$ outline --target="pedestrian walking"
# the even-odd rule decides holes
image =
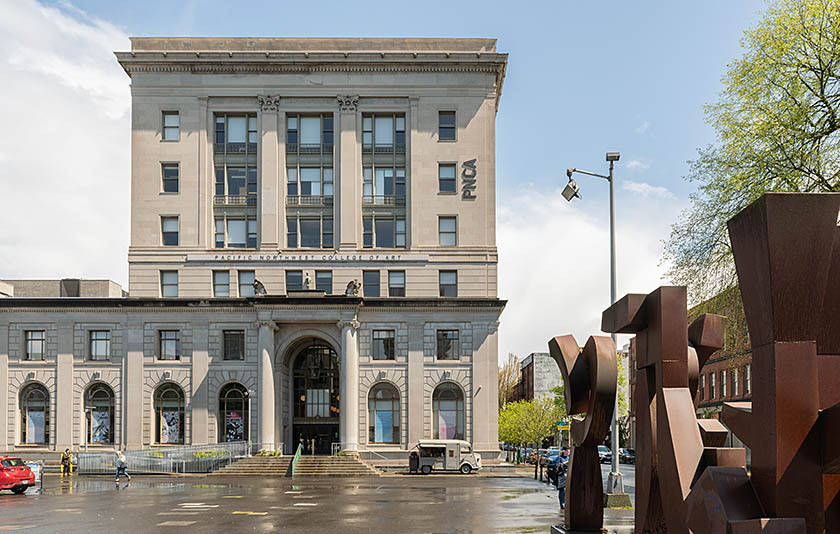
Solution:
[[[122,451],[116,451],[116,468],[115,481],[118,485],[120,478],[120,474],[124,474],[130,483],[131,478],[130,474],[127,473],[126,468],[127,462],[125,457]]]
[[[63,476],[65,473],[71,475],[72,457],[69,447],[61,454],[60,460],[61,468],[61,475]]]
[[[557,466],[557,480],[558,496],[561,510],[565,508],[566,478],[567,475],[569,448],[564,448]]]

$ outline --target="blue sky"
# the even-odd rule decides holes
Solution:
[[[509,299],[500,330],[500,355],[545,350],[548,337],[573,332],[581,343],[598,331],[600,312],[609,304],[607,183],[580,176],[583,198],[569,205],[559,198],[567,166],[606,172],[605,151],[621,151],[616,173],[618,244],[618,294],[650,291],[662,284],[667,265],[661,263],[662,242],[694,187],[682,179],[698,148],[714,141],[714,131],[704,123],[703,104],[715,101],[727,64],[741,55],[739,40],[758,20],[763,0],[683,2],[426,2],[410,4],[389,2],[146,2],[0,0],[0,80],[0,116],[19,126],[0,132],[0,184],[6,195],[0,215],[0,278],[72,277],[111,278],[127,286],[129,142],[129,81],[111,52],[130,48],[126,36],[451,37],[494,37],[510,58],[497,123],[498,242],[500,257],[499,297]],[[53,149],[45,152],[30,142],[27,131]],[[12,230],[26,225],[27,240]],[[32,198],[38,198],[39,210],[32,210]]]

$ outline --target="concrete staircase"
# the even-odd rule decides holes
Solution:
[[[255,456],[239,460],[227,465],[213,474],[227,476],[251,476],[274,477],[283,477],[291,474],[290,468],[290,464],[293,457],[288,455],[271,457],[261,456]]]
[[[365,463],[356,458],[349,456],[301,456],[296,467],[295,477],[313,476],[348,477],[373,476],[379,476],[379,472]],[[215,472],[214,475],[229,476],[245,476],[282,477],[291,475],[290,463],[293,457],[289,456],[265,457],[255,456],[236,461]]]
[[[353,456],[301,456],[295,471],[295,477],[302,476],[358,477],[367,476],[379,476],[379,472],[372,467]]]

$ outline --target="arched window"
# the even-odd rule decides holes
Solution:
[[[26,386],[20,394],[21,443],[32,444],[47,444],[49,440],[50,415],[49,402],[49,393],[43,385],[37,383],[33,383]]]
[[[111,388],[103,383],[96,383],[87,388],[84,399],[86,415],[86,426],[87,444],[114,444],[114,394]]]
[[[154,401],[156,421],[156,442],[162,444],[184,443],[185,404],[183,391],[177,384],[167,383],[157,389],[154,396]]]
[[[465,439],[464,424],[465,416],[463,391],[457,386],[450,383],[445,383],[438,386],[433,393],[433,411],[434,439]]]
[[[400,443],[400,407],[399,394],[395,387],[386,383],[380,383],[371,388],[368,399],[368,407],[369,443]]]
[[[247,440],[249,430],[248,409],[248,393],[244,386],[238,383],[230,383],[223,387],[219,394],[219,409],[220,417],[219,421],[220,435],[219,441],[230,442]]]

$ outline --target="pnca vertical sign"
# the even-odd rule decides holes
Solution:
[[[477,159],[472,159],[462,163],[462,200],[475,200],[476,198],[475,192],[476,188],[476,181],[477,171],[475,163]]]

